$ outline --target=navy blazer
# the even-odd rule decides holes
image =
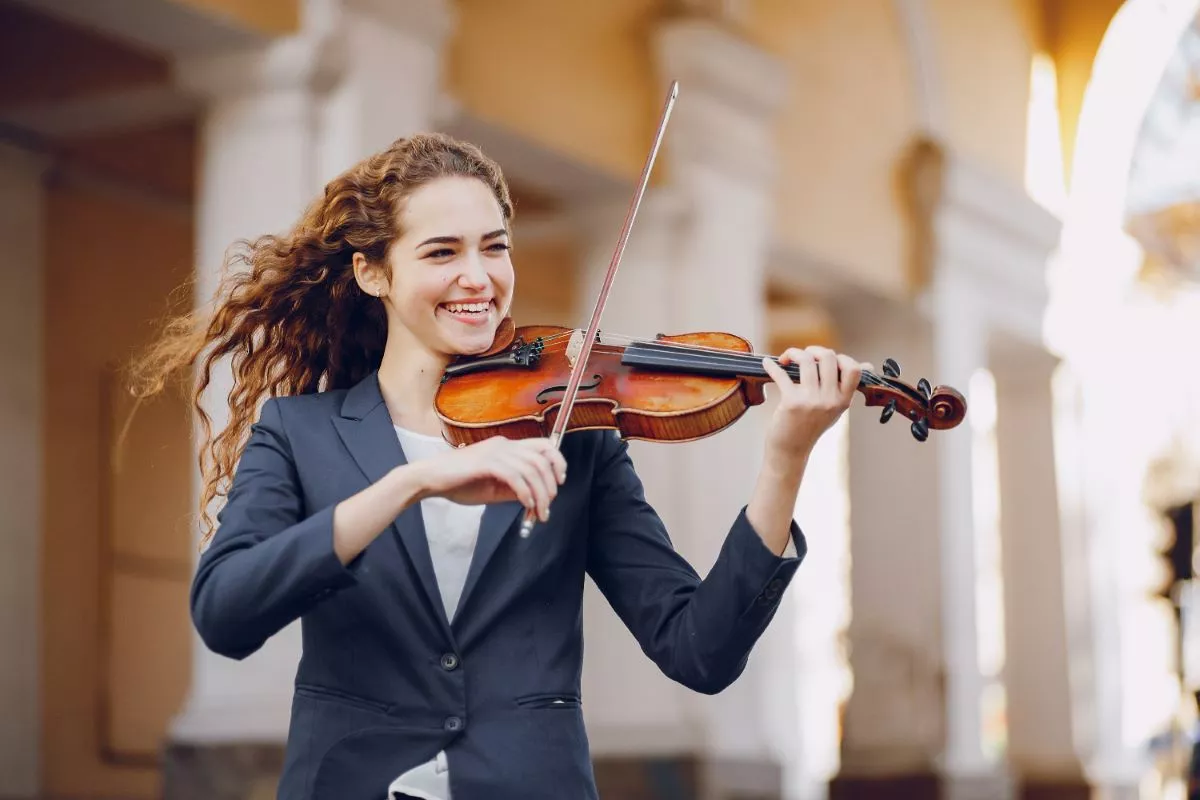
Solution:
[[[249,656],[292,620],[301,619],[303,652],[297,671],[284,768],[277,794],[283,800],[383,800],[394,777],[446,749],[455,800],[558,800],[597,797],[581,708],[582,608],[585,573],[589,574],[643,649],[666,676],[698,692],[717,693],[737,679],[806,551],[804,536],[792,522],[797,557],[779,557],[766,548],[741,511],[734,521],[715,564],[704,581],[673,548],[659,516],[647,502],[624,443],[612,431],[574,431],[561,442],[569,473],[553,504],[551,518],[525,540],[517,535],[523,507],[515,501],[487,506],[458,610],[448,621],[439,595],[418,503],[406,510],[352,562],[343,566],[332,547],[333,508],[406,461],[373,373],[351,389],[267,400],[241,458],[212,542],[200,559],[190,598],[194,623],[207,647],[234,660]]]

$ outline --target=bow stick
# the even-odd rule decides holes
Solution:
[[[569,422],[582,377],[598,332],[602,313],[626,245],[633,222],[641,203],[678,91],[678,81],[672,81],[662,112],[652,147],[645,162],[633,200],[628,210],[616,247],[584,337],[581,350],[573,366],[555,424],[549,437],[556,449],[561,448],[561,441]],[[520,531],[520,537],[525,538],[530,535],[537,517],[531,510],[527,510]]]

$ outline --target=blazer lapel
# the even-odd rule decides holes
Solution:
[[[408,463],[379,390],[377,375],[372,373],[349,391],[343,403],[340,416],[333,416],[333,423],[350,454],[371,483],[375,483],[393,469]],[[391,524],[416,571],[422,588],[445,632],[449,635],[450,631],[437,583],[419,504],[413,504]]]

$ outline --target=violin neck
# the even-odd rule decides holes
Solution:
[[[697,374],[713,377],[746,378],[767,381],[772,379],[762,365],[763,356],[754,354],[694,347],[679,344],[645,341],[626,345],[621,363],[630,366]],[[799,365],[793,363],[782,367],[793,380],[800,381]],[[864,375],[859,384],[860,389],[869,379],[869,375]],[[778,358],[771,357],[772,361],[778,364]]]

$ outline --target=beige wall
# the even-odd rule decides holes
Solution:
[[[1033,34],[1023,0],[930,0],[941,83],[944,93],[951,147],[1019,186],[1023,186],[1027,111]]]
[[[115,372],[153,331],[150,322],[168,311],[167,297],[188,278],[192,265],[191,212],[168,192],[115,170],[100,180],[94,165],[121,163],[120,151],[170,153],[165,141],[179,139],[158,186],[171,185],[170,173],[186,171],[190,152],[189,130],[126,137],[119,147],[108,141],[76,148],[72,168],[47,191],[45,231],[44,506],[42,621],[44,794],[56,796],[155,797],[158,790],[157,749],[169,719],[178,709],[189,681],[191,637],[186,605],[191,563],[189,422],[181,400],[171,397],[152,403],[136,416],[122,451],[116,445],[131,404]]]
[[[458,0],[458,28],[450,43],[448,78],[450,92],[477,116],[593,166],[627,178],[636,177],[645,158],[664,88],[657,79],[649,43],[656,3],[651,0],[606,0],[602,3],[549,0]]]
[[[894,183],[895,167],[918,127],[912,55],[892,0],[832,3],[821,0],[760,0],[747,5],[746,34],[782,60],[789,77],[790,94],[778,128],[781,174],[778,190],[777,235],[792,252],[837,266],[850,278],[880,292],[902,293],[906,286],[904,223]],[[645,154],[662,90],[652,57],[651,29],[662,4],[646,0],[618,0],[603,4],[568,4],[542,0],[516,0],[503,4],[474,0],[459,0],[459,28],[452,42],[449,89],[471,112],[596,167],[629,178],[635,176]],[[934,59],[951,149],[1020,185],[1023,179],[1029,67],[1040,18],[1031,0],[931,0],[929,16]]]
[[[849,272],[845,277],[882,291],[900,291],[903,286],[904,233],[893,183],[893,170],[917,124],[911,67],[902,33],[890,0],[832,4],[823,0],[764,0],[754,4],[749,33],[784,62],[789,78],[789,92],[776,139],[782,169],[777,190],[776,234],[788,248]]]
[[[795,254],[831,264],[867,288],[901,294],[910,280],[905,267],[905,226],[894,182],[895,167],[918,128],[912,54],[894,0],[831,3],[824,0],[759,0],[747,4],[746,34],[784,61],[791,88],[777,135],[781,166],[776,236]],[[653,26],[670,5],[660,0],[610,0],[604,3],[563,3],[556,0],[456,0],[457,27],[449,45],[447,90],[477,117],[610,174],[632,180],[641,168],[664,90],[653,55]],[[1110,16],[1115,0],[928,0],[929,37],[950,149],[1019,184],[1023,181],[1026,107],[1031,54],[1042,41],[1052,41],[1058,57],[1070,56],[1060,69],[1067,110],[1094,53],[1093,28]],[[259,31],[286,32],[294,25],[296,0],[279,0],[248,7],[228,0],[163,0],[199,8]]]
[[[528,240],[523,238],[519,221],[515,229],[513,257],[516,280],[512,314],[514,321],[518,326],[543,324],[573,327],[586,324],[586,320],[578,319],[578,309],[575,296],[577,280],[578,251],[572,239],[565,235]]]

